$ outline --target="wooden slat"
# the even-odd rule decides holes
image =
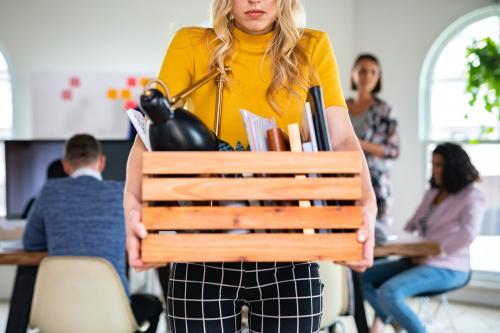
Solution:
[[[348,206],[334,207],[317,207],[303,208],[295,206],[291,207],[144,207],[142,214],[143,223],[148,230],[193,230],[234,229],[301,229],[306,228],[335,229],[353,229],[361,227],[362,217],[361,207]]]
[[[142,260],[148,263],[175,262],[228,262],[251,261],[267,262],[280,261],[278,262],[317,260],[336,260],[341,261],[362,259],[362,245],[356,241],[356,233],[337,234],[315,234],[311,235],[291,234],[245,234],[241,235],[225,234],[182,234],[172,235],[152,234],[142,241]]]
[[[290,149],[292,152],[301,153],[302,151],[302,143],[300,131],[298,123],[288,124],[288,133],[289,137]],[[311,202],[308,200],[302,200],[298,202],[300,207],[311,207]],[[314,234],[314,229],[304,229],[304,234]],[[307,177],[304,175],[295,175],[295,178],[301,179],[305,179]]]
[[[143,156],[143,174],[214,174],[221,173],[225,174],[236,173],[299,174],[317,173],[322,174],[335,173],[356,174],[361,172],[361,155],[357,152],[326,152],[304,153],[282,152],[145,152]]]
[[[328,199],[339,200],[357,200],[361,198],[361,182],[359,177],[341,178],[311,178],[305,179],[283,178],[143,178],[142,196],[144,201],[177,200],[191,200],[195,201],[204,200],[324,200]]]

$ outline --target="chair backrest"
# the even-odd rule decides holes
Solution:
[[[323,328],[331,326],[337,320],[340,315],[345,314],[348,310],[349,295],[347,278],[348,270],[343,266],[335,264],[332,262],[320,262],[320,276],[324,285],[323,294],[323,310],[321,322],[321,327]]]
[[[128,333],[136,331],[138,327],[130,307],[129,301],[120,279],[113,266],[105,259],[93,257],[76,257],[55,256],[44,258],[39,268],[35,285],[30,320],[30,327],[39,329],[43,332],[56,333],[80,333],[119,332]]]

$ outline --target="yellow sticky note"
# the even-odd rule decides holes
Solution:
[[[118,98],[118,93],[116,89],[108,89],[107,96],[108,99],[115,100]]]
[[[146,85],[150,80],[150,78],[148,77],[142,77],[140,81],[141,82],[141,86],[143,87],[147,86]]]
[[[131,99],[132,95],[130,90],[128,89],[125,89],[121,90],[121,98],[125,100]]]

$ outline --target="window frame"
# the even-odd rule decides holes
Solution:
[[[10,59],[1,42],[0,43],[0,57],[2,57],[7,65],[7,75],[10,82],[11,98],[11,118],[12,120],[10,128],[2,129],[0,127],[0,139],[8,139],[12,138],[13,134],[14,126],[14,93],[13,95],[14,89],[14,79],[13,70]]]
[[[474,23],[492,16],[496,16],[500,17],[500,5],[493,5],[475,10],[457,19],[444,30],[436,39],[427,53],[420,73],[419,90],[419,140],[427,144],[440,142],[431,139],[430,135],[431,127],[431,103],[432,75],[435,69],[438,59],[451,40],[453,40],[457,34],[470,25]],[[478,143],[500,143],[500,140],[479,140]]]

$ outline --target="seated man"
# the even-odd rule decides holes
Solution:
[[[105,157],[97,140],[88,134],[77,134],[67,141],[64,148],[63,168],[70,178],[49,179],[42,189],[31,210],[23,237],[23,242],[25,250],[47,250],[49,255],[76,256],[93,256],[107,259],[117,271],[128,295],[128,282],[125,275],[125,229],[123,207],[123,183],[115,181],[103,181],[101,174],[105,167]],[[147,332],[156,332],[159,316],[163,309],[161,302],[151,295],[131,295],[131,306],[138,323],[148,320],[151,324]]]

